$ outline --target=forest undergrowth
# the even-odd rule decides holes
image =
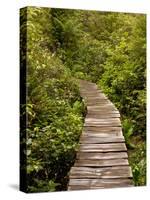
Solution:
[[[27,188],[28,192],[39,192],[67,190],[68,174],[70,168],[73,164],[78,146],[79,137],[81,133],[85,114],[85,106],[80,94],[77,79],[85,79],[96,83],[116,106],[120,110],[123,129],[123,131],[128,149],[129,161],[132,168],[135,186],[146,184],[146,16],[142,14],[136,14],[78,10],[56,9],[32,7],[28,7],[21,10],[20,20],[21,24],[21,32],[20,39],[21,49],[20,53],[21,59],[21,67],[27,66],[27,95],[26,104],[21,105],[21,119],[27,114],[27,126],[21,129],[21,143],[26,145],[26,150],[24,153],[27,158],[27,166],[22,167],[27,170]]]

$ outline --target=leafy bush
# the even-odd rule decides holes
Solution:
[[[27,15],[28,19],[27,26],[27,105],[22,105],[25,109],[22,115],[27,115],[27,119],[26,136],[24,130],[22,130],[23,138],[21,142],[26,144],[26,149],[24,153],[27,158],[27,178],[28,184],[27,192],[35,192],[52,191],[65,189],[67,180],[67,173],[73,163],[78,142],[82,127],[83,122],[82,117],[84,113],[84,109],[81,97],[79,95],[79,89],[76,80],[71,77],[71,73],[63,65],[60,59],[53,54],[49,49],[49,45],[52,45],[52,37],[49,31],[52,27],[50,19],[50,9],[40,8],[31,8],[33,7],[27,9]],[[48,22],[46,27],[44,22]]]

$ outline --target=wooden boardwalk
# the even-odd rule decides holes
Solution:
[[[87,114],[85,120],[83,130],[80,139],[80,145],[74,165],[71,169],[69,175],[69,179],[68,190],[96,189],[100,188],[104,188],[125,187],[133,186],[132,179],[132,172],[128,162],[127,150],[122,132],[119,112],[116,108],[102,92],[102,91],[97,88],[96,84],[87,81],[81,80],[80,83],[80,92],[86,103],[87,109]]]

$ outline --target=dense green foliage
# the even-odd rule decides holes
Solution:
[[[49,9],[28,8],[27,37],[27,102],[26,106],[27,120],[27,135],[23,142],[27,142],[27,151],[25,152],[27,156],[27,170],[28,190],[29,192],[54,191],[56,187],[61,189],[66,187],[67,175],[69,168],[73,161],[82,127],[82,114],[83,110],[82,101],[79,95],[79,90],[75,80],[72,78],[69,70],[65,68],[60,59],[55,56],[48,48],[51,43],[51,22],[49,16],[50,14]],[[22,13],[22,17],[24,17],[24,13]],[[24,24],[23,23],[21,27],[22,29]]]
[[[62,190],[66,189],[67,177],[67,173],[74,160],[75,153],[82,128],[84,110],[84,106],[79,94],[78,86],[76,82],[76,78],[86,79],[97,83],[99,86],[115,104],[121,113],[125,139],[129,150],[129,159],[133,172],[135,185],[144,185],[146,181],[146,146],[145,142],[146,138],[146,65],[146,24],[145,15],[88,11],[57,9],[35,8],[28,8],[27,37],[27,78],[28,96],[26,110],[28,116],[27,137],[27,160],[28,186],[28,191],[47,191]],[[24,17],[23,11],[20,16]],[[23,23],[21,27],[23,34]]]

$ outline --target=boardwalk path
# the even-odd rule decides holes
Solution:
[[[86,81],[80,80],[80,89],[81,95],[84,99],[86,103],[87,107],[87,113],[84,124],[83,131],[80,138],[80,147],[74,165],[71,169],[69,175],[69,179],[68,190],[94,189],[99,188],[105,188],[122,187],[133,186],[132,179],[132,174],[131,169],[128,162],[128,158],[127,151],[122,131],[120,119],[120,114],[116,108],[101,91],[97,88],[96,84]]]

